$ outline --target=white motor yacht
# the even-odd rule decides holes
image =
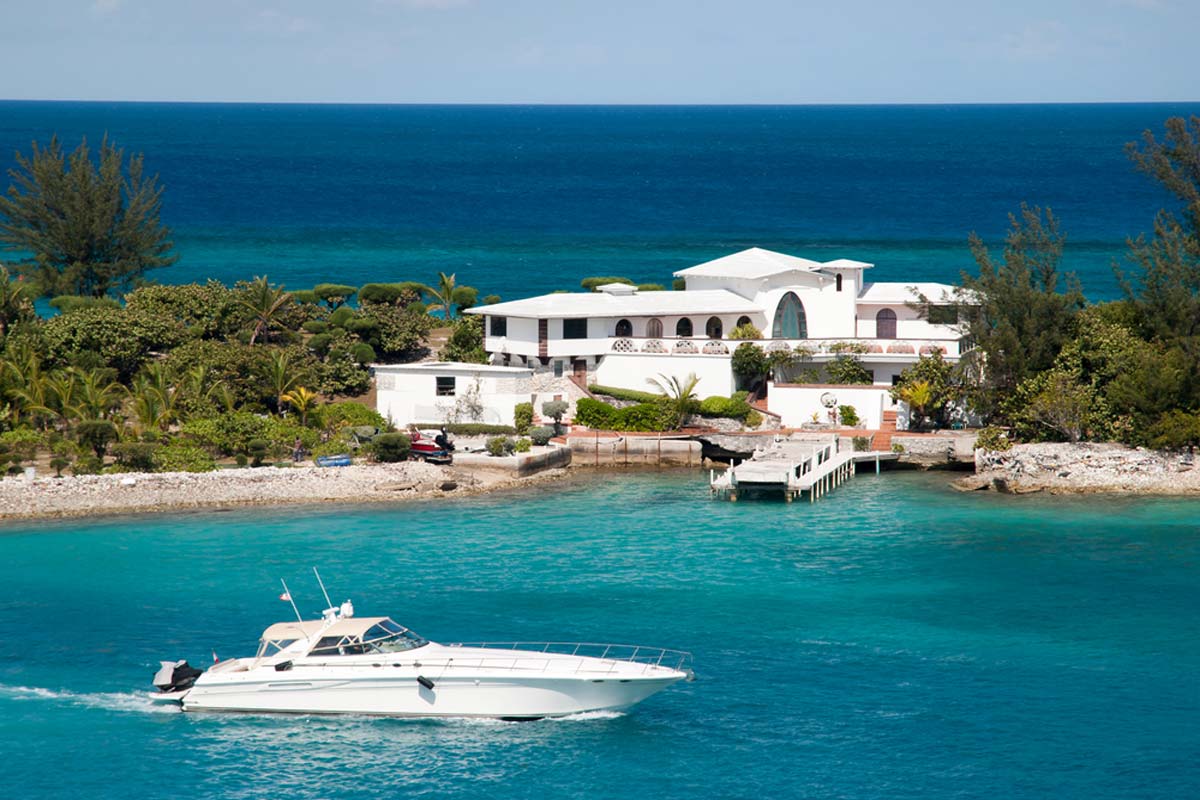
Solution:
[[[222,711],[380,715],[403,717],[482,717],[518,720],[625,709],[680,680],[692,680],[689,653],[628,645],[520,643],[439,644],[425,639],[387,617],[355,617],[350,603],[326,610],[322,619],[274,623],[263,632],[256,656],[221,661],[203,672],[183,662],[164,662],[154,680],[156,701],[178,703],[183,711]]]

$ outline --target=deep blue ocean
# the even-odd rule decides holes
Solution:
[[[11,167],[13,153],[57,133],[70,148],[85,134],[95,144],[106,134],[130,152],[141,152],[165,185],[164,222],[174,229],[181,262],[153,276],[167,283],[214,277],[228,282],[264,273],[293,289],[324,281],[433,280],[438,270],[457,273],[458,280],[510,298],[577,286],[582,276],[614,274],[669,285],[671,272],[755,244],[821,260],[845,256],[875,263],[874,280],[954,281],[973,264],[966,242],[971,230],[997,242],[1022,201],[1054,208],[1068,237],[1066,266],[1079,274],[1090,297],[1101,300],[1119,294],[1110,265],[1124,254],[1126,237],[1150,230],[1155,211],[1171,201],[1153,183],[1133,170],[1122,148],[1148,128],[1160,131],[1168,116],[1200,112],[1200,104],[750,107],[374,106],[0,102],[0,166]]]
[[[0,738],[6,797],[35,798],[588,798],[1055,798],[1062,800],[1192,799],[1200,795],[1200,541],[1196,500],[960,495],[946,488],[946,474],[861,475],[815,505],[709,501],[705,472],[598,474],[515,495],[389,507],[268,510],[9,525],[0,530]],[[277,597],[282,576],[307,614],[322,605],[307,568],[316,563],[337,599],[352,597],[361,614],[389,614],[434,640],[523,639],[626,641],[691,650],[699,680],[666,690],[623,715],[524,723],[182,714],[155,710],[141,697],[160,658],[249,655],[262,628],[291,612]]]

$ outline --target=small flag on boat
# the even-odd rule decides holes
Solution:
[[[289,592],[285,591],[286,592],[281,593],[279,597],[280,601],[290,602],[292,600],[291,596]]]
[[[215,652],[215,650],[212,651],[213,662],[214,664],[219,663],[219,658]]]

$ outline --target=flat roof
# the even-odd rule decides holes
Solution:
[[[567,318],[675,316],[699,314],[740,314],[761,313],[762,309],[752,301],[725,289],[714,290],[658,291],[637,292],[629,295],[614,295],[602,292],[548,294],[530,298],[467,309],[465,313],[494,316],[526,318]]]
[[[954,294],[956,287],[947,284],[931,282],[907,283],[889,282],[891,283],[866,283],[856,301],[863,303],[893,304],[915,302],[923,295],[931,301],[950,303],[956,299]]]
[[[436,373],[461,372],[516,376],[533,374],[533,369],[528,367],[510,366],[457,362],[434,361],[399,364],[374,364],[370,365],[375,371],[421,373]]]
[[[749,279],[759,279],[787,272],[819,272],[824,269],[871,268],[872,264],[844,259],[827,262],[821,262],[755,247],[748,249],[675,272],[676,277],[700,276],[705,277],[725,277]]]

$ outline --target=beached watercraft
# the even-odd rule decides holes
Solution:
[[[627,708],[680,680],[691,679],[690,655],[679,651],[623,645],[528,643],[439,644],[427,640],[386,617],[355,617],[350,603],[326,610],[322,619],[275,623],[263,632],[256,656],[219,662],[203,672],[183,662],[164,662],[154,681],[154,701],[178,703],[183,711],[234,711],[384,715],[406,717],[483,717],[507,719],[531,719]]]

